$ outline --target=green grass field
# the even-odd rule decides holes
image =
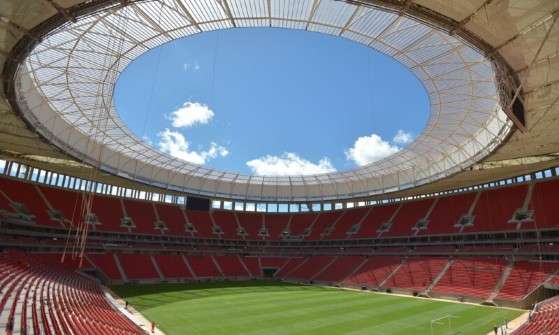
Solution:
[[[169,335],[237,335],[268,334],[279,335],[340,334],[395,335],[400,334],[431,335],[430,320],[449,315],[456,316],[452,321],[452,334],[477,335],[486,334],[497,324],[506,319],[511,320],[520,315],[522,311],[406,297],[378,293],[351,291],[332,288],[260,281],[188,284],[120,285],[111,288],[149,319],[156,321],[160,328]],[[450,334],[447,323],[435,327],[435,335]]]

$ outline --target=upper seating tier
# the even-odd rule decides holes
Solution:
[[[0,213],[11,217],[15,215],[18,202],[31,214],[31,222],[36,224],[61,227],[61,222],[52,219],[53,210],[59,212],[64,219],[64,225],[85,221],[83,207],[89,207],[97,222],[91,230],[158,235],[162,234],[188,237],[241,240],[279,240],[284,239],[327,240],[446,234],[452,234],[497,231],[513,231],[539,228],[550,229],[559,227],[554,214],[555,198],[559,197],[559,180],[540,181],[534,184],[532,194],[528,184],[510,185],[500,188],[442,196],[436,199],[423,199],[366,208],[362,207],[334,211],[284,214],[238,212],[219,210],[204,211],[186,210],[179,206],[96,194],[91,196],[90,201],[80,192],[24,182],[6,177],[0,177]],[[519,224],[513,218],[518,209],[533,211],[533,220],[528,219]],[[473,224],[462,226],[457,225],[461,217],[469,214],[471,208]],[[132,221],[122,220],[129,217]]]

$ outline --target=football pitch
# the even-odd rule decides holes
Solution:
[[[262,281],[222,282],[183,284],[154,284],[136,285],[132,284],[113,286],[113,291],[125,299],[148,319],[155,321],[167,335],[251,335],[255,334],[272,335],[342,334],[393,335],[446,335],[450,334],[485,335],[496,325],[519,316],[523,311],[440,301],[369,292],[363,292],[324,287]],[[452,315],[438,322],[430,321]]]

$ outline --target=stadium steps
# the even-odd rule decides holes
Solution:
[[[223,227],[222,227],[217,224],[215,219],[213,215],[213,211],[209,211],[208,213],[209,217],[212,227],[211,226],[212,234],[216,235],[220,238],[223,238],[224,232]],[[221,232],[219,233],[215,233],[214,227],[218,227],[218,230]]]
[[[198,279],[204,278],[209,279],[219,279],[223,278],[215,264],[212,260],[212,257],[208,255],[190,255],[186,257],[193,271]]]
[[[310,281],[317,272],[322,271],[325,266],[330,263],[330,262],[334,256],[325,256],[322,255],[318,256],[312,256],[307,259],[303,266],[298,267],[298,269],[292,272],[288,275],[288,279],[299,281]]]
[[[335,256],[320,270],[309,278],[311,280],[313,280],[318,277],[322,274],[334,263],[335,263],[339,256]]]
[[[290,220],[291,220],[292,215],[286,216],[288,215],[263,215],[263,223],[266,231],[268,235],[263,237],[264,240],[281,240],[284,232],[286,230]]]
[[[6,259],[0,254],[0,334],[15,335],[60,335],[64,334],[75,335],[87,334],[98,335],[122,335],[143,334],[136,326],[111,307],[101,294],[100,288],[96,282],[56,264],[43,263],[43,258],[34,258],[9,255]]]
[[[386,236],[409,236],[413,234],[413,229],[419,220],[425,217],[434,200],[429,198],[415,201],[407,201],[402,203],[402,209],[398,211],[398,215],[391,221],[390,229],[383,233]]]
[[[164,235],[167,230],[168,230],[167,226],[165,222],[160,215],[158,207],[157,207],[155,202],[154,202],[150,205],[152,205],[152,209],[155,221],[154,224],[154,229],[159,231],[161,235]],[[156,223],[162,224],[162,227],[158,227],[157,228]]]
[[[192,275],[193,279],[198,280],[198,276],[197,275],[193,270],[188,260],[185,256],[186,255],[182,254],[180,255],[184,263]]]
[[[236,234],[241,240],[245,240],[247,236],[247,228],[242,225],[238,215],[235,211],[235,213],[233,213],[233,216],[236,228]],[[239,232],[244,232],[244,234],[240,234]]]
[[[134,230],[138,228],[134,219],[129,212],[126,207],[122,198],[119,198],[118,201],[122,214],[122,218],[124,218],[126,217],[131,219],[132,221],[133,227],[130,227],[126,228],[130,234],[131,233],[132,233],[134,227]]]
[[[429,222],[426,229],[417,234],[421,236],[435,234],[453,234],[457,232],[457,224],[461,218],[467,213],[475,197],[475,193],[463,193],[450,196],[439,197],[435,208],[429,217]]]
[[[184,262],[180,255],[158,254],[153,255],[153,257],[156,262],[159,269],[163,275],[164,279],[166,280],[173,279],[171,280],[184,279],[193,279],[192,274],[187,267]]]
[[[95,264],[88,255],[89,254],[84,253],[84,257],[88,263],[90,263],[94,269],[98,271],[106,280],[109,280],[110,278],[101,266]]]
[[[320,234],[320,239],[325,239],[329,237],[335,232],[337,226],[339,221],[343,220],[344,216],[346,216],[348,212],[349,211],[344,211],[339,215],[337,215],[337,216],[332,223],[328,224]]]
[[[483,191],[479,201],[474,212],[474,226],[469,226],[464,229],[465,232],[502,231],[515,230],[517,225],[510,223],[516,210],[522,207],[525,198],[528,191],[528,185],[523,185],[515,185]]]
[[[30,288],[31,283],[34,279],[34,275],[29,275],[20,285],[17,292],[14,296],[8,317],[9,322],[12,324],[13,334],[23,333],[27,333],[27,329],[25,323],[26,317],[22,318],[23,312],[26,308],[26,304],[27,302],[26,297],[28,292]]]
[[[537,304],[534,309],[530,314],[529,320],[511,334],[514,335],[555,335],[559,334],[559,296],[551,298]]]
[[[49,306],[41,302],[48,301],[48,283],[46,280],[42,280],[40,285],[40,291],[36,298],[36,307],[38,311],[38,316],[40,316],[41,322],[39,323],[41,330],[43,330],[45,334],[55,334],[55,328],[53,320],[51,320],[51,315],[49,312]]]
[[[319,212],[318,214],[314,215],[314,216],[310,224],[304,229],[308,231],[308,232],[305,237],[306,240],[320,239],[320,233],[321,235],[322,231],[317,231],[321,228],[316,226],[318,226],[318,222],[321,220],[321,216],[323,216],[326,214],[323,212]],[[318,234],[319,236],[315,236]]]
[[[528,185],[528,189],[523,204],[522,209],[526,210],[529,209],[530,204],[532,201],[533,196],[535,187],[536,184],[532,182]]]
[[[145,280],[156,281],[160,278],[154,268],[149,254],[141,253],[137,253],[121,252],[117,254],[123,269],[126,274],[128,279],[133,280]]]
[[[265,229],[264,215],[261,213],[234,213],[239,227],[238,229],[242,229],[245,233],[241,237],[248,240],[261,240],[264,238],[259,234],[262,229]]]
[[[522,211],[527,211],[530,209],[530,205],[532,201],[533,196],[535,187],[535,182],[534,184],[533,182],[528,185],[528,189],[526,193],[526,195],[521,208]],[[523,223],[527,222],[519,221],[516,226],[516,230],[521,230]],[[530,221],[531,224],[534,221]]]
[[[284,233],[286,232],[290,232],[288,233],[291,234],[291,224],[294,217],[295,216],[291,214],[288,219],[286,223],[284,228],[281,230],[279,236],[278,234],[278,239],[284,239],[285,235]],[[273,235],[272,234],[272,239],[274,239]]]
[[[336,221],[335,225],[330,228],[330,233],[327,237],[331,239],[337,239],[335,240],[343,239],[347,239],[349,232],[353,230],[353,227],[361,222],[368,212],[369,212],[370,208],[355,208],[345,212],[345,214]]]
[[[328,266],[326,270],[322,272],[319,276],[312,279],[318,282],[323,282],[331,284],[336,284],[343,280],[350,273],[355,270],[356,267],[360,265],[362,261],[365,257],[361,256],[347,256],[343,255],[338,257],[333,263]]]
[[[279,279],[284,279],[284,269],[286,272],[288,268],[292,265],[290,264],[295,261],[294,258],[286,258],[282,265],[281,264],[273,276]],[[285,273],[286,275],[287,273],[287,272]],[[280,275],[281,273],[281,277]]]
[[[364,222],[369,216],[370,215],[372,210],[373,210],[373,207],[369,207],[364,214],[359,220],[356,224],[352,225],[348,231],[346,231],[346,238],[349,239],[360,231],[362,226]]]
[[[423,293],[422,295],[428,296],[431,291],[438,283],[452,265],[454,261],[453,259],[449,259],[442,270],[441,270],[433,280],[433,281],[426,289]]]
[[[514,260],[511,260],[505,267],[502,273],[500,278],[491,294],[484,303],[490,304],[494,304],[493,300],[498,296],[505,283],[509,277],[513,268],[514,264]]]
[[[292,273],[296,273],[299,269],[300,268],[304,266],[311,258],[312,257],[306,257],[304,260],[294,267],[289,271],[282,276],[282,279],[285,279],[289,277]]]
[[[189,237],[195,237],[197,232],[196,226],[190,221],[185,209],[179,206],[179,209],[184,221],[184,227],[181,229],[185,232],[191,236]],[[191,226],[192,227],[192,231],[188,231],[187,228],[187,226]]]
[[[128,278],[124,270],[116,253],[113,253],[112,256],[115,262],[116,266],[123,281],[127,282],[128,280]]]
[[[165,276],[164,275],[160,269],[153,255],[151,255],[149,256],[154,268],[156,271],[158,275],[160,280],[165,280]]]
[[[3,330],[7,333],[11,332],[12,329],[14,329],[13,314],[18,303],[19,298],[22,288],[26,283],[29,278],[29,274],[23,273],[25,272],[21,272],[15,276],[11,276],[9,280],[5,284],[2,288],[2,298],[0,302],[0,331]]]
[[[392,271],[383,281],[378,284],[379,288],[382,288],[395,274],[399,271],[403,264],[404,264],[405,260],[402,260],[401,263],[396,266]]]
[[[41,190],[39,186],[35,185],[34,186],[36,192],[42,200],[47,208],[48,208],[48,210],[52,211],[56,210],[52,205],[51,203],[45,195]],[[71,224],[71,221],[63,216],[61,220],[57,220],[62,227],[66,227],[65,222],[69,225]]]
[[[475,196],[474,200],[473,200],[469,209],[467,213],[468,216],[471,217],[473,216],[478,203],[481,197],[482,193],[482,191],[478,191]],[[457,232],[462,233],[465,227],[466,226],[460,226],[459,231]],[[475,222],[474,220],[474,224],[475,226]]]
[[[397,205],[386,205],[388,206],[372,207],[368,215],[364,219],[364,220],[356,233],[352,238],[373,238],[378,235],[378,230],[382,225],[384,223],[389,220],[393,213],[397,209]]]
[[[391,223],[393,224],[395,219],[402,208],[404,204],[405,203],[400,203],[396,209],[394,211],[390,217],[387,222],[383,222],[383,224],[386,223]],[[378,238],[382,237],[383,234],[388,232],[392,227],[391,227],[387,230],[380,230],[380,226],[377,230],[378,235],[375,237]]]
[[[427,221],[427,225],[422,229],[418,229],[416,228],[417,222],[415,224],[412,228],[413,234],[412,232],[412,236],[416,236],[421,233],[419,232],[426,231],[429,229],[429,219],[431,215],[438,203],[440,199],[441,198],[435,198],[433,202],[431,204],[426,214],[419,220],[423,220]]]
[[[554,272],[544,281],[543,285],[552,289],[559,290],[559,269]]]
[[[250,271],[243,259],[240,255],[237,255],[238,260],[242,267],[246,272],[250,278],[255,278],[254,274]]]
[[[449,294],[453,296],[473,298],[477,300],[484,301],[490,296],[501,276],[503,270],[507,264],[501,257],[479,257],[471,258],[468,257],[464,258],[456,258],[451,267],[431,291],[438,294]]]
[[[25,330],[27,334],[39,334],[39,332],[34,330],[37,329],[38,325],[36,321],[35,301],[34,296],[37,286],[40,282],[39,276],[35,276],[34,280],[29,284],[29,289],[28,289],[24,298],[25,299],[25,303],[22,310],[21,328]]]
[[[226,278],[225,277],[224,273],[219,263],[215,258],[214,256],[210,256],[211,259],[221,276],[222,278]]]
[[[543,262],[517,261],[514,265],[510,274],[496,298],[497,300],[514,301],[519,301],[524,299],[536,290],[549,279],[558,268],[557,263]]]
[[[161,232],[169,235],[182,236],[186,235],[188,236],[190,235],[189,231],[187,234],[186,222],[182,213],[181,207],[169,204],[159,203],[153,203],[154,208],[154,212],[156,216],[157,220],[163,222],[165,229],[159,229]]]
[[[261,264],[260,257],[256,256],[257,257],[249,256],[243,256],[239,255],[239,256],[250,275],[251,278],[260,278],[263,276]]]
[[[355,267],[353,271],[337,284],[340,284],[346,282],[347,279],[350,278],[354,277],[363,267],[366,263],[367,264],[369,259],[368,258],[364,258],[362,262],[357,266]]]

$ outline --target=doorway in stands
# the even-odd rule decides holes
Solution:
[[[274,278],[275,273],[279,270],[276,268],[263,268],[262,270],[264,278]]]

